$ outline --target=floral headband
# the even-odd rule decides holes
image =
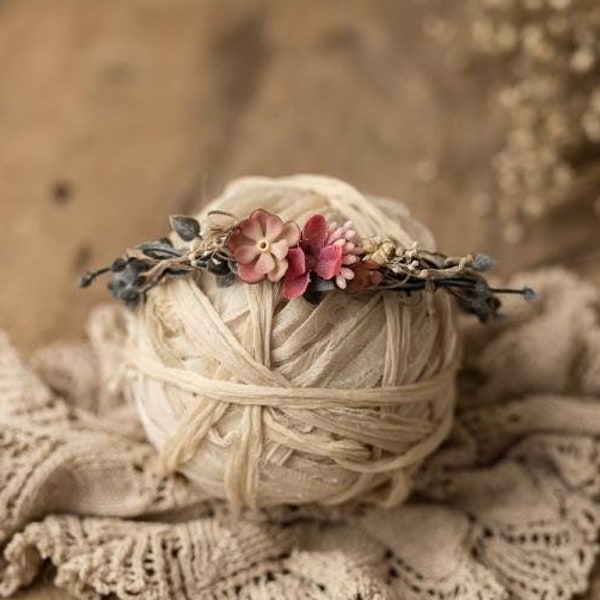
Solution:
[[[481,273],[493,267],[495,261],[483,254],[452,257],[419,249],[416,243],[407,248],[384,236],[361,238],[350,220],[341,225],[328,222],[322,214],[311,215],[302,230],[294,221],[284,222],[280,217],[263,209],[258,209],[241,221],[226,212],[214,211],[209,215],[222,215],[232,220],[231,226],[212,226],[203,234],[198,219],[182,216],[170,216],[171,226],[184,244],[176,248],[169,238],[143,243],[116,259],[111,266],[85,274],[81,280],[81,287],[88,287],[100,274],[112,272],[113,276],[109,288],[115,297],[134,307],[144,298],[147,291],[167,278],[183,276],[198,270],[205,270],[215,275],[220,285],[226,286],[238,280],[251,285],[266,280],[275,283],[281,282],[282,296],[290,301],[301,296],[313,303],[319,302],[325,294],[336,289],[351,293],[364,293],[386,290],[410,295],[420,291],[443,289],[456,298],[460,307],[484,321],[498,312],[501,303],[495,295],[505,293],[518,293],[528,300],[535,298],[532,288],[512,289],[491,288]]]

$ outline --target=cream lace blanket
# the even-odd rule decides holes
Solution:
[[[162,477],[152,448],[144,441],[133,409],[115,393],[119,358],[119,308],[99,308],[89,323],[89,345],[55,345],[37,352],[29,367],[24,366],[4,336],[0,336],[0,544],[0,595],[6,596],[32,581],[47,562],[55,566],[55,583],[81,598],[160,599],[240,598],[381,600],[389,598],[537,598],[566,598],[585,589],[597,549],[596,539],[600,518],[600,401],[600,291],[562,271],[552,270],[522,278],[536,288],[541,298],[536,304],[507,303],[512,318],[485,328],[470,322],[465,328],[466,345],[457,423],[450,439],[419,475],[411,502],[391,512],[357,506],[333,510],[290,507],[275,511],[236,514],[223,503],[207,500],[180,477]]]

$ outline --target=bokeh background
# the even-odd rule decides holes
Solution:
[[[506,68],[512,57],[482,51],[474,37],[485,2],[464,0],[133,0],[0,0],[0,327],[8,330],[16,346],[25,353],[56,338],[81,338],[89,307],[107,297],[102,287],[78,291],[77,279],[85,269],[108,263],[127,246],[166,234],[168,214],[194,212],[233,178],[246,174],[281,175],[303,172],[330,174],[347,180],[362,190],[399,199],[433,230],[441,249],[448,254],[482,250],[498,258],[500,275],[539,266],[561,264],[600,282],[600,224],[595,179],[570,193],[569,200],[521,221],[504,206],[498,180],[498,158],[515,123],[501,96],[519,74]],[[22,597],[41,598],[62,597],[42,588]],[[593,62],[584,81],[597,76]]]

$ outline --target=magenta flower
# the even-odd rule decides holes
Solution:
[[[342,267],[343,249],[343,243],[329,243],[329,237],[330,231],[324,216],[318,214],[313,216],[306,222],[298,248],[291,249],[288,254],[289,267],[285,276],[283,293],[285,298],[290,299],[298,297],[304,294],[313,274],[324,280],[331,280],[339,275]]]
[[[248,218],[241,221],[228,238],[227,246],[238,265],[238,276],[247,283],[256,283],[266,278],[273,282],[280,281],[288,269],[288,261],[286,257],[290,248],[297,245],[301,236],[300,227],[292,221],[284,223],[281,218],[262,209],[257,209]]]

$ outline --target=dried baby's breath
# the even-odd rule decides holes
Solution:
[[[596,191],[600,190],[600,2],[592,0],[484,0],[479,21],[474,24],[474,34],[477,44],[502,63],[506,82],[497,97],[508,119],[508,129],[503,147],[494,160],[498,188],[497,211],[504,225],[506,241],[517,242],[523,238],[523,227],[527,220],[542,218],[557,206],[567,203],[583,185]]]

